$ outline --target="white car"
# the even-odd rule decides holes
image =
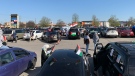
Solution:
[[[111,27],[112,28],[106,28],[108,29],[104,30],[104,36],[107,37],[118,37],[118,32],[115,28]]]
[[[32,39],[36,39],[35,40],[38,38],[42,38],[41,37],[43,33],[41,31],[37,30],[32,30],[33,34],[34,35]],[[30,39],[30,33],[28,32],[26,32],[23,37],[24,40],[29,39]]]

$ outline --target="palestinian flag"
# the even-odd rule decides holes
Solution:
[[[83,54],[82,50],[81,50],[79,45],[78,44],[75,50],[75,53],[80,56],[81,56],[82,58]]]

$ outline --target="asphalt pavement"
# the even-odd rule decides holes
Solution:
[[[37,61],[35,69],[28,70],[22,73],[20,76],[36,76],[36,74],[40,71],[41,67],[41,50],[42,46],[46,43],[44,41],[40,40],[40,39],[29,42],[30,41],[25,41],[21,39],[16,43],[8,42],[8,46],[20,47],[25,49],[31,51],[35,52],[37,55]],[[79,46],[80,44],[81,49],[85,51],[85,44],[83,42],[83,38],[79,39],[81,40],[77,39],[72,39],[68,40],[67,38],[63,37],[62,38],[62,42],[61,40],[60,44],[56,45],[55,48],[56,49],[75,49],[78,43]],[[100,38],[99,42],[103,44],[104,46],[108,43],[110,42],[125,41],[135,41],[135,38]],[[91,55],[92,56],[93,54],[94,45],[92,40],[91,38],[89,52]],[[47,43],[50,45],[50,47],[54,45],[56,42]],[[91,59],[91,65],[92,63],[92,58]],[[91,67],[92,68],[93,68],[92,64]]]

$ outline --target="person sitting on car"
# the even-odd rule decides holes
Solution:
[[[47,45],[46,43],[44,46],[43,44],[41,55],[41,65],[42,67],[45,61],[46,61],[48,57],[47,54],[47,50],[49,47],[48,43]]]

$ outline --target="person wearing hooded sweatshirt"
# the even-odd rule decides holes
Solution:
[[[97,32],[94,32],[93,38],[94,48],[95,50],[96,45],[99,41],[99,37]]]

